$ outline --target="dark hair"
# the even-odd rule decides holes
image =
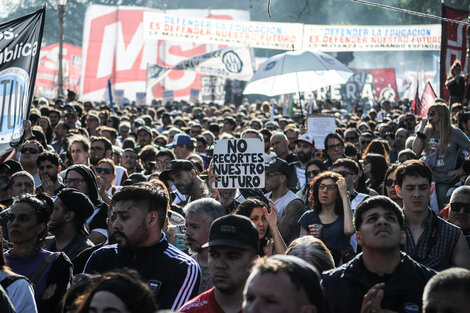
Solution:
[[[168,149],[164,149],[160,150],[156,155],[156,159],[157,158],[161,156],[167,156],[172,160],[176,159],[176,157],[173,151]]]
[[[57,153],[49,151],[45,151],[41,153],[40,153],[36,160],[36,165],[39,167],[42,162],[48,160],[46,161],[50,161],[54,166],[58,167],[59,165],[59,157],[57,154]]]
[[[258,199],[253,198],[249,198],[247,199],[246,199],[237,206],[234,212],[234,214],[241,215],[245,216],[249,218],[254,208],[259,207],[265,207],[266,205],[264,202]]]
[[[388,168],[385,174],[384,179],[385,179],[390,175],[394,173],[397,168],[398,168],[399,164],[395,163],[392,163]],[[384,196],[388,196],[387,189],[384,183],[383,190],[383,194]]]
[[[432,182],[432,171],[426,163],[420,160],[407,160],[400,165],[396,170],[396,177],[395,179],[398,186],[402,188],[402,183],[406,176],[424,177],[424,178],[428,179],[430,185]]]
[[[342,176],[334,172],[330,171],[325,172],[321,173],[315,177],[311,184],[313,186],[310,191],[309,198],[309,202],[313,203],[313,210],[318,214],[320,214],[322,210],[322,206],[319,200],[318,194],[320,185],[323,180],[328,179],[332,179],[336,183]],[[335,214],[339,215],[343,215],[343,202],[339,193],[337,190],[337,196],[334,210]]]
[[[307,162],[305,169],[305,171],[307,170],[309,166],[314,165],[318,166],[321,172],[326,171],[327,169],[327,167],[324,162],[317,160],[311,160]]]
[[[363,160],[364,159],[370,154],[379,154],[383,156],[387,162],[389,162],[388,143],[387,144],[382,141],[383,140],[377,139],[373,139],[369,144],[364,151],[362,155]]]
[[[99,137],[92,137],[90,141],[90,146],[95,142],[103,142],[105,147],[105,151],[112,150],[112,145],[111,141],[107,138],[102,136],[97,136]]]
[[[19,196],[15,198],[12,206],[18,204],[25,204],[30,206],[34,209],[35,215],[36,213],[37,224],[43,224],[47,225],[54,206],[53,202],[47,195],[40,193],[35,195],[33,194],[24,194]],[[38,234],[38,245],[39,247],[47,232],[47,227],[45,227],[42,233]]]
[[[358,175],[359,173],[359,169],[357,163],[352,160],[348,158],[340,158],[333,163],[332,168],[341,167],[345,167],[352,171],[355,175]]]
[[[457,292],[461,292],[463,297],[463,295],[468,296],[468,290],[470,290],[470,271],[466,269],[453,267],[454,268],[447,269],[439,273],[431,278],[426,285],[423,292],[423,299],[428,299],[430,293],[443,292],[455,294]]]
[[[384,182],[385,174],[388,168],[388,165],[384,156],[380,154],[371,153],[366,156],[364,160],[371,164],[371,170],[370,183],[370,187],[380,193],[383,182]]]
[[[164,223],[166,218],[169,201],[168,195],[166,191],[162,188],[158,188],[148,183],[142,183],[138,184],[125,186],[113,195],[112,202],[112,206],[114,209],[115,204],[120,201],[134,201],[139,203],[139,207],[142,208],[144,203],[146,209],[150,212],[151,211],[156,211],[158,215],[160,227],[163,228]]]
[[[140,275],[135,270],[126,269],[108,273],[102,275],[98,282],[91,286],[86,295],[83,299],[78,313],[88,313],[91,302],[96,293],[100,291],[107,291],[112,293],[120,299],[131,313],[153,313],[157,311],[158,307],[155,298],[147,285],[141,281]]]
[[[321,240],[310,235],[306,235],[298,238],[291,242],[285,252],[286,255],[293,255],[298,257],[306,261],[317,269],[322,272],[335,268],[335,262],[330,250],[326,246]]]
[[[388,211],[393,212],[396,216],[401,229],[403,229],[404,225],[404,217],[403,212],[397,204],[389,198],[385,196],[374,196],[368,198],[362,202],[355,210],[353,219],[354,225],[356,230],[359,231],[363,221],[362,217],[364,213],[370,210],[375,208],[380,207]]]
[[[344,147],[344,141],[342,137],[339,134],[335,133],[330,133],[325,137],[324,144],[325,150],[328,150],[328,146],[327,144],[330,139],[336,139],[340,141],[342,146]]]

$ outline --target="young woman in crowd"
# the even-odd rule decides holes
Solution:
[[[272,200],[270,200],[270,212],[268,212],[266,205],[263,201],[253,198],[249,198],[239,204],[234,213],[236,214],[245,216],[251,219],[258,229],[259,233],[259,247],[258,252],[260,256],[270,256],[274,254],[283,254],[286,250],[286,245],[279,231],[277,224],[278,215],[277,210]]]
[[[340,175],[330,171],[319,174],[313,181],[313,190],[310,196],[313,203],[313,210],[306,211],[298,221],[301,227],[300,236],[311,235],[322,240],[330,250],[335,260],[335,264],[339,264],[343,254],[350,254],[352,248],[350,244],[350,236],[356,232],[352,221],[352,212],[347,191],[347,187],[344,178]]]
[[[382,191],[385,175],[388,167],[385,157],[383,155],[374,153],[369,153],[365,158],[363,162],[364,173],[367,175],[368,179],[367,183],[368,187],[374,190],[381,195]]]
[[[307,163],[305,170],[305,174],[306,182],[304,189],[300,190],[297,192],[297,196],[303,200],[307,207],[311,208],[311,203],[309,203],[308,199],[308,195],[311,189],[311,183],[317,175],[324,171],[327,169],[324,163],[324,162],[317,160],[312,160]]]
[[[387,196],[388,197],[400,206],[398,207],[402,208],[403,206],[403,202],[402,198],[400,198],[396,192],[395,188],[396,184],[395,179],[395,171],[399,165],[400,164],[394,163],[388,167],[385,177],[383,189],[383,195]]]

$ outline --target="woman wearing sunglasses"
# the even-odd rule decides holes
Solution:
[[[111,196],[121,188],[121,186],[115,186],[114,181],[116,176],[115,163],[110,159],[105,158],[99,161],[97,165],[94,167],[97,177],[97,181],[101,198],[109,205],[111,204]]]
[[[347,186],[344,178],[339,174],[330,171],[326,171],[318,175],[313,182],[313,189],[309,197],[313,203],[311,210],[305,212],[299,220],[301,227],[300,236],[311,235],[322,240],[330,250],[337,265],[342,261],[347,262],[351,256],[352,248],[350,244],[350,236],[356,232],[352,221],[352,212],[347,191]]]
[[[463,150],[470,151],[470,141],[466,135],[459,129],[452,126],[450,119],[450,114],[449,109],[445,103],[441,102],[437,102],[429,107],[427,118],[423,118],[421,122],[412,146],[414,152],[419,156],[431,167],[433,174],[433,180],[436,184],[436,192],[440,209],[442,209],[448,201],[446,195],[449,188],[459,181],[460,177],[463,173],[461,166],[457,167],[457,161],[459,153]]]
[[[87,166],[80,164],[76,164],[68,168],[65,175],[64,183],[67,188],[73,188],[78,190],[88,196],[94,206],[94,211],[91,217],[86,221],[86,225],[90,228],[90,234],[86,237],[96,245],[105,242],[108,236],[106,219],[108,214],[108,206],[102,199],[100,195],[96,176],[92,169]]]
[[[397,204],[401,208],[403,208],[403,202],[402,198],[400,198],[396,192],[395,188],[396,184],[395,179],[395,171],[399,164],[395,163],[388,167],[385,177],[383,189],[383,195],[387,196],[388,197]]]
[[[19,160],[24,170],[31,174],[34,178],[35,186],[41,185],[41,180],[39,176],[38,169],[36,161],[40,153],[44,151],[43,147],[38,141],[34,140],[27,140],[22,146],[20,150]]]

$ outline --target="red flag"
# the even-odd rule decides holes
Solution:
[[[434,91],[432,86],[429,81],[427,83],[423,93],[421,100],[421,114],[422,118],[427,116],[428,109],[433,103],[434,105],[434,100],[438,97]]]
[[[417,84],[416,93],[411,105],[412,110],[416,116],[421,114],[421,102],[419,98],[419,81],[417,81]]]

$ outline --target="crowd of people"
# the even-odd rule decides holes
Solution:
[[[28,120],[24,121],[24,140],[0,165],[0,217],[2,254],[0,258],[0,312],[101,312],[333,312],[465,312],[469,306],[470,274],[470,112],[453,97],[450,111],[448,103],[438,98],[423,117],[413,114],[408,101],[377,101],[372,109],[365,110],[358,104],[345,114],[339,102],[324,101],[318,102],[318,112],[335,117],[336,131],[327,135],[322,143],[315,142],[306,128],[306,113],[297,109],[290,117],[281,115],[282,107],[274,101],[249,103],[246,99],[239,105],[154,101],[150,106],[138,107],[132,104],[110,107],[103,103],[82,102],[71,91],[66,99],[35,99]],[[258,138],[264,143],[265,188],[235,189],[216,189],[212,160],[214,146],[219,139]]]

